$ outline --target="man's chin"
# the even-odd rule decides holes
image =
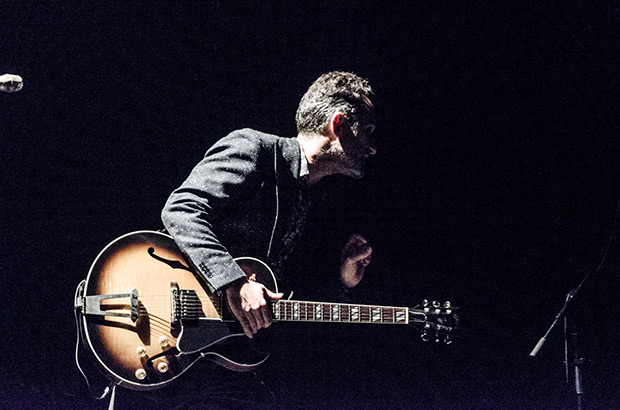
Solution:
[[[365,175],[365,171],[362,169],[352,169],[343,174],[354,179],[360,179],[364,177]]]

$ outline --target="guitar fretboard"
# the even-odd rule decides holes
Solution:
[[[402,307],[395,307],[364,305],[341,304],[297,301],[286,301],[274,301],[272,306],[274,319],[280,321],[324,322],[365,323],[388,324],[409,324],[409,319],[408,308]]]

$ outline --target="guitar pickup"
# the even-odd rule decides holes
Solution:
[[[131,318],[132,322],[136,322],[138,318],[138,313],[139,309],[138,304],[138,292],[135,288],[129,293],[105,295],[97,295],[85,296],[84,298],[82,309],[83,314],[88,315],[104,316],[127,317]],[[114,299],[121,299],[124,298],[130,298],[130,312],[127,313],[123,312],[113,312],[109,310],[103,310],[101,304],[101,300]]]

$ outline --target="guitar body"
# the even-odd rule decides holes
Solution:
[[[174,380],[198,360],[204,357],[235,371],[250,371],[267,359],[268,355],[253,349],[248,338],[236,329],[234,319],[226,320],[223,316],[225,302],[221,296],[211,293],[189,268],[183,256],[170,236],[154,231],[139,231],[122,236],[111,243],[98,255],[89,272],[81,297],[82,327],[86,342],[94,354],[96,360],[108,378],[124,387],[136,390],[150,390],[160,388]],[[275,279],[267,266],[255,259],[242,258],[237,261],[248,275],[256,275],[258,281],[275,290]]]

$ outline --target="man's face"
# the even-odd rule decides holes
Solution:
[[[344,135],[340,137],[340,144],[342,149],[344,168],[342,173],[350,176],[354,178],[361,178],[364,174],[364,164],[369,156],[376,154],[376,148],[375,139],[373,134],[375,129],[374,120],[374,108],[372,103],[365,95],[363,98],[366,104],[366,113],[360,121],[356,129],[351,129]]]
[[[364,165],[369,156],[376,154],[375,140],[373,135],[375,128],[374,124],[367,120],[362,120],[356,130],[352,130],[348,133],[340,138],[340,144],[342,148],[343,160],[343,174],[356,178],[361,178],[364,174]]]

